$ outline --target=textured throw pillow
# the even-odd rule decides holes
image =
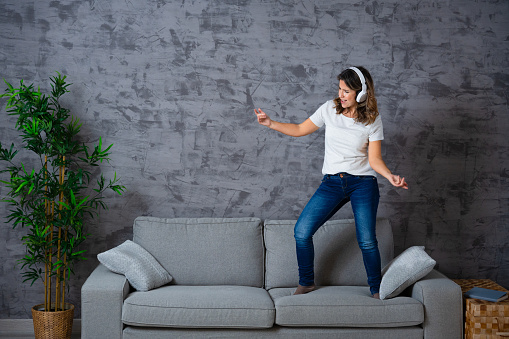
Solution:
[[[382,279],[380,289],[380,298],[383,299],[393,298],[420,279],[427,275],[432,270],[436,263],[424,250],[424,246],[414,246],[407,249],[388,264],[385,267],[382,271]]]
[[[166,284],[172,281],[172,277],[157,261],[149,252],[139,245],[127,239],[123,244],[97,255],[99,261],[110,270],[116,273],[125,275],[130,284],[138,291],[148,291]]]

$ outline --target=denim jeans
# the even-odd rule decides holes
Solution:
[[[370,288],[372,294],[378,293],[381,281],[381,262],[376,235],[376,217],[379,200],[379,191],[376,176],[357,176],[346,173],[339,173],[334,175],[325,174],[321,184],[302,212],[294,228],[294,232],[299,270],[299,284],[303,286],[309,286],[314,284],[314,255],[313,236],[315,232],[345,204],[350,200],[355,220],[357,241],[361,250]]]

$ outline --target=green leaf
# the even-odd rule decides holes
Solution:
[[[22,183],[15,192],[16,193],[18,193],[24,186],[28,184],[28,182],[26,181]]]
[[[60,201],[57,201],[57,204],[59,204],[63,206],[67,209],[70,210],[71,208],[69,205],[64,202]]]
[[[87,196],[81,200],[77,206],[76,204],[76,209],[80,208],[88,199],[88,196]]]
[[[76,205],[76,200],[74,194],[72,190],[70,190],[69,194],[70,192],[71,201],[72,205]]]

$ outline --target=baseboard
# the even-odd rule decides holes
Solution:
[[[33,319],[0,319],[0,337],[13,336],[24,336],[22,335],[30,336],[34,336]],[[81,334],[81,319],[74,319],[73,322],[72,334]]]

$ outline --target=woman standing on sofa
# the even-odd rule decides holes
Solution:
[[[261,109],[255,110],[259,124],[290,136],[298,137],[310,134],[326,124],[324,162],[322,172],[324,176],[321,184],[302,212],[295,226],[294,232],[299,270],[299,285],[294,294],[304,294],[314,290],[314,248],[312,238],[315,232],[345,204],[351,202],[355,220],[357,240],[362,253],[371,293],[374,298],[379,298],[379,289],[381,281],[381,263],[376,236],[376,216],[379,199],[379,191],[375,171],[383,176],[394,186],[409,189],[405,179],[391,173],[382,158],[381,145],[383,138],[383,128],[376,101],[373,81],[369,72],[364,67],[351,67],[338,74],[339,89],[338,97],[325,103],[311,116],[301,124],[283,123],[272,120]]]

